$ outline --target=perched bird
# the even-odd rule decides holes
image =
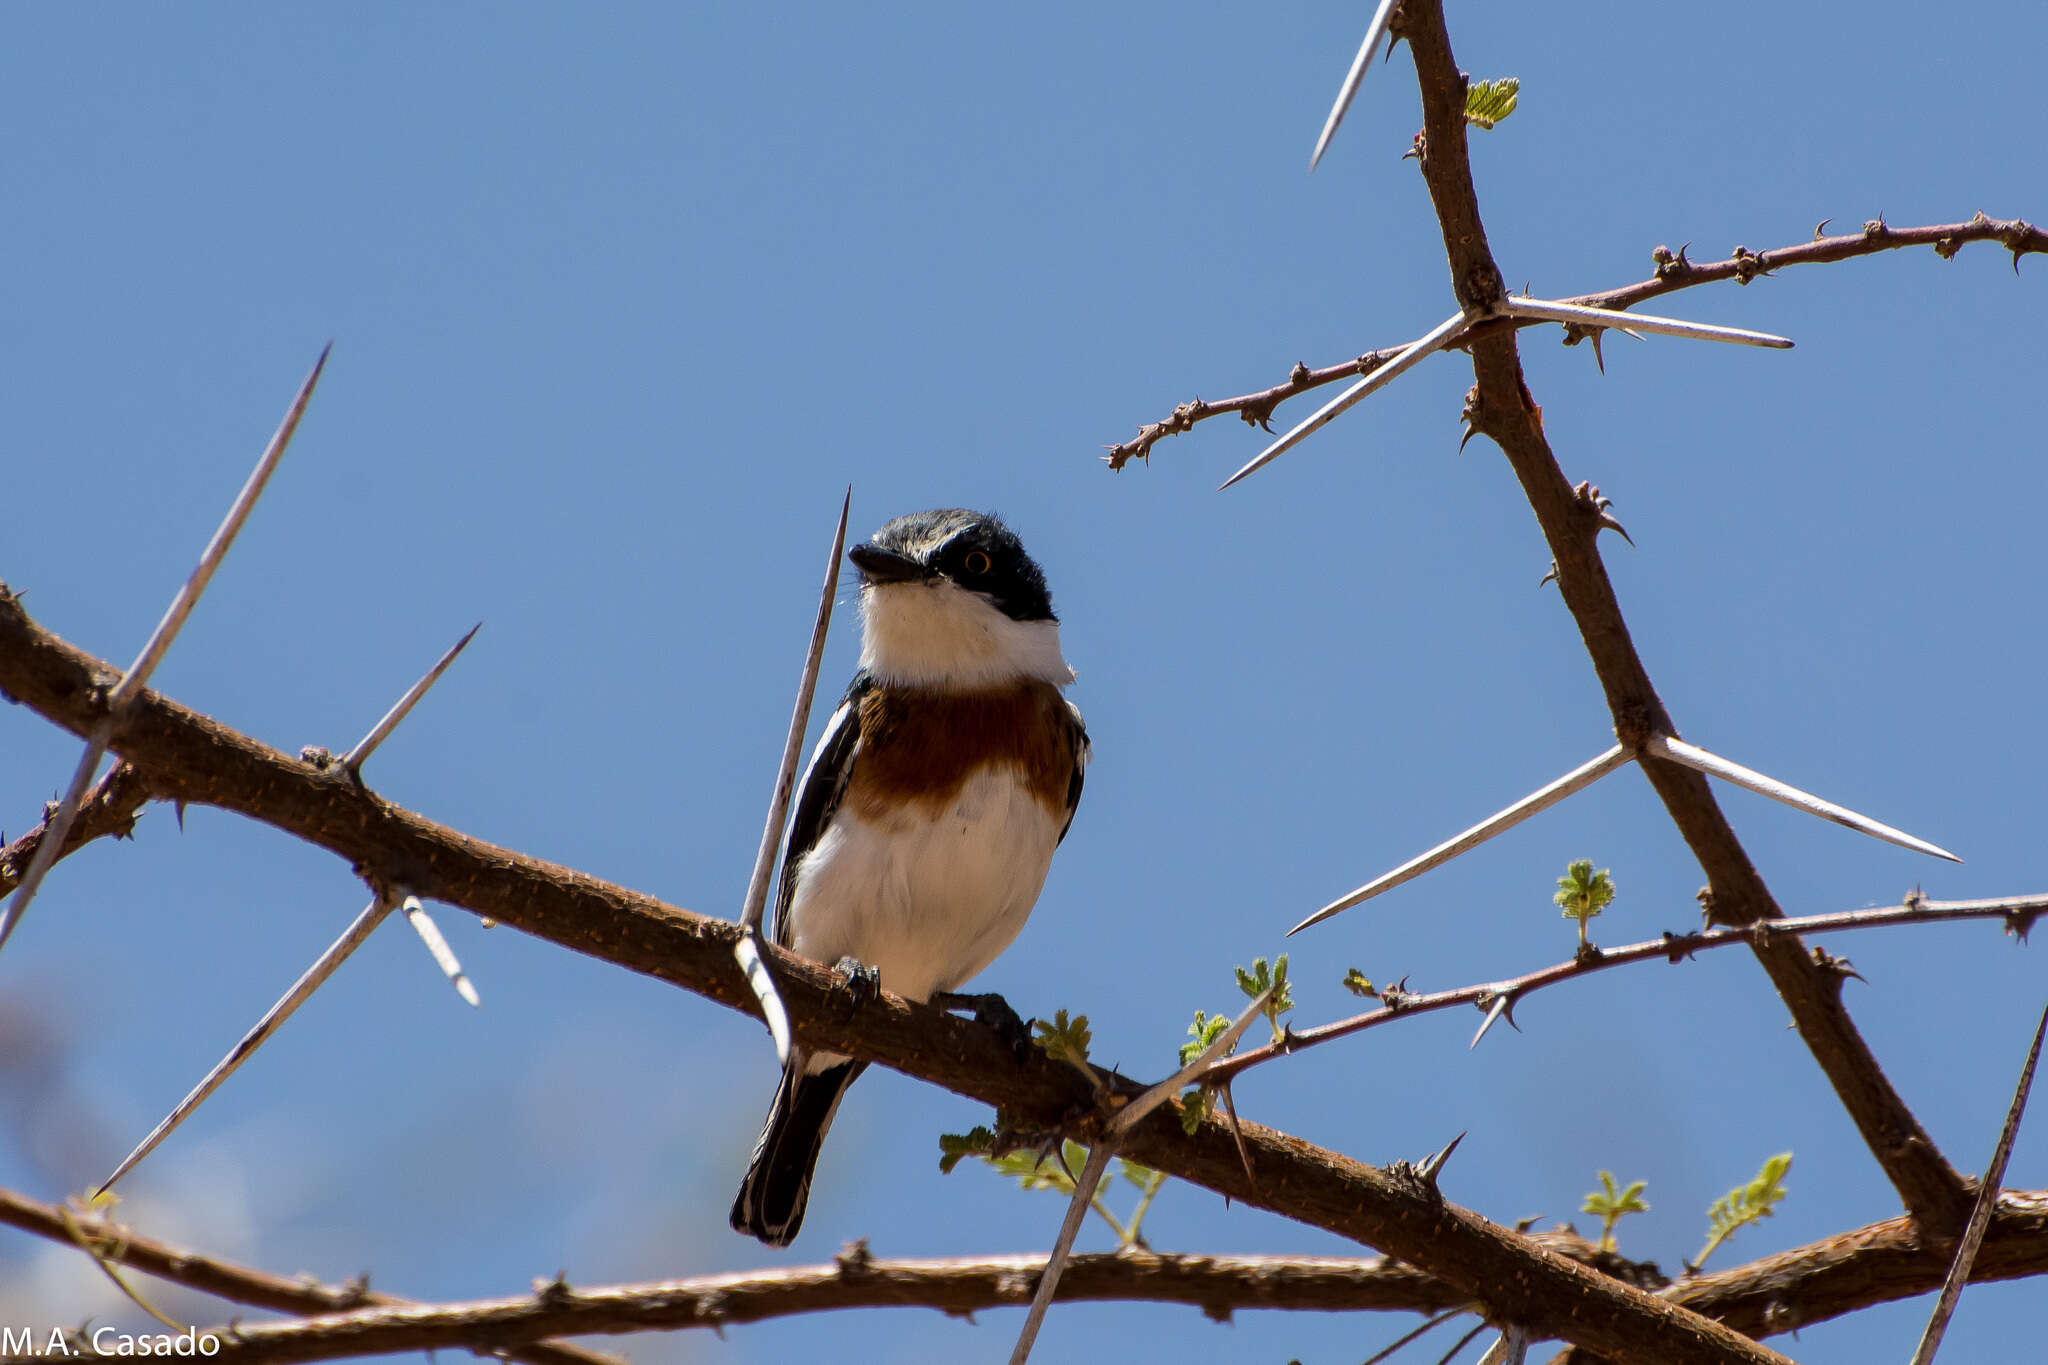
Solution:
[[[1075,679],[1061,652],[1059,628],[1042,571],[997,516],[940,508],[899,517],[847,553],[861,575],[862,647],[858,671],[810,758],[792,821],[777,899],[775,942],[803,956],[854,971],[866,967],[893,992],[919,1002],[946,995],[984,969],[1013,941],[1028,917],[1079,801],[1090,745],[1079,713],[1060,692]],[[794,1049],[731,1212],[731,1226],[773,1246],[788,1245],[801,1227],[815,1162],[841,1096],[868,1063],[835,1054]]]

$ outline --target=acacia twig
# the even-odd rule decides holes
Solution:
[[[2048,253],[2048,232],[2023,220],[1993,220],[1980,213],[1968,222],[1904,228],[1884,226],[1753,254],[1740,247],[1727,259],[1697,264],[1661,248],[1657,274],[1650,279],[1560,301],[1600,309],[1619,309],[1678,290],[1733,280],[1741,284],[1792,265],[1826,264],[1918,246],[1930,246],[1949,259],[1966,243],[1999,242],[2012,251],[2015,267],[2021,254]],[[1401,352],[1403,345],[1367,351],[1351,360],[1314,368],[1298,363],[1284,382],[1259,391],[1217,401],[1192,400],[1161,421],[1144,424],[1134,438],[1108,446],[1105,462],[1118,471],[1133,459],[1149,459],[1153,447],[1166,437],[1187,432],[1205,419],[1235,413],[1251,424],[1267,427],[1279,405],[1302,393],[1369,372]],[[1540,324],[1533,319],[1495,318],[1476,324],[1464,340]]]
[[[137,768],[122,762],[110,769],[81,801],[56,859],[72,855],[95,839],[106,837],[125,839],[131,837],[139,813],[152,797]],[[55,802],[47,806],[43,822],[0,849],[0,897],[14,890],[52,828],[49,817],[56,812]]]
[[[336,1287],[305,1277],[284,1277],[140,1235],[131,1228],[106,1218],[87,1216],[0,1187],[0,1222],[57,1242],[72,1243],[65,1219],[99,1246],[95,1257],[233,1302],[299,1315],[327,1314],[366,1307],[407,1305],[414,1301],[370,1290],[362,1278]],[[533,1365],[626,1365],[620,1358],[567,1343],[546,1342],[542,1333],[508,1351],[511,1358]]]
[[[1201,1079],[1212,1084],[1227,1082],[1253,1066],[1404,1018],[1468,1004],[1512,1016],[1512,1007],[1537,990],[1600,971],[1658,959],[1676,963],[1711,949],[1796,939],[1801,934],[1997,917],[2022,936],[2039,914],[2048,913],[2048,894],[2005,898],[1936,902],[1915,897],[1898,906],[1757,921],[1747,925],[1664,937],[1612,949],[1602,949],[1512,978],[1422,994],[1394,988],[1385,992],[1386,1001],[1380,1008],[1324,1025],[1289,1032],[1285,1041],[1266,1044],[1215,1063]]]
[[[858,1244],[834,1263],[595,1288],[548,1284],[527,1295],[463,1304],[418,1304],[404,1317],[353,1318],[341,1332],[331,1330],[337,1315],[410,1305],[356,1281],[340,1287],[270,1274],[150,1239],[102,1219],[80,1219],[82,1228],[108,1244],[112,1259],[160,1278],[230,1300],[312,1318],[311,1322],[238,1327],[247,1339],[270,1327],[303,1332],[321,1347],[272,1357],[273,1343],[240,1344],[224,1332],[221,1348],[239,1365],[262,1359],[315,1359],[370,1352],[406,1333],[391,1349],[502,1349],[537,1365],[616,1365],[616,1359],[545,1337],[672,1328],[716,1328],[809,1312],[878,1307],[920,1307],[960,1314],[1026,1303],[1045,1258],[1037,1253],[975,1258],[887,1259],[869,1257]],[[1649,1265],[1620,1261],[1566,1228],[1531,1234],[1531,1240],[1564,1257],[1623,1273],[1666,1296],[1758,1336],[1784,1332],[1933,1290],[1947,1267],[1947,1254],[1919,1239],[1907,1218],[1895,1218],[1722,1271],[1668,1282]],[[1133,1250],[1073,1257],[1055,1298],[1061,1302],[1137,1301],[1185,1304],[1223,1321],[1239,1310],[1436,1312],[1471,1309],[1471,1301],[1421,1270],[1388,1258],[1169,1255]],[[2048,1272],[2048,1191],[2007,1190],[1971,1276],[1975,1283]],[[0,1188],[0,1222],[67,1245],[61,1209]]]

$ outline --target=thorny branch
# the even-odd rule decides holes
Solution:
[[[1476,330],[1468,339],[1477,382],[1467,401],[1467,421],[1499,446],[1513,468],[1553,554],[1559,590],[1581,633],[1623,745],[1638,749],[1651,734],[1679,735],[1635,648],[1595,544],[1600,525],[1596,500],[1568,482],[1550,448],[1523,372],[1513,327]],[[1796,941],[1774,937],[1754,949],[1828,1080],[1907,1209],[1934,1236],[1958,1230],[1969,1206],[1964,1184],[1892,1086],[1840,1001],[1839,980],[1815,963]],[[1464,101],[1467,81],[1453,58],[1440,0],[1406,0],[1403,33],[1414,56],[1425,117],[1423,173],[1438,218],[1454,291],[1462,307],[1486,309],[1505,294],[1481,219],[1467,153]],[[1672,762],[1645,758],[1642,768],[1707,877],[1716,921],[1737,925],[1784,917],[1699,772]]]
[[[226,1298],[301,1315],[299,1320],[219,1328],[221,1365],[265,1365],[410,1350],[495,1349],[536,1365],[610,1365],[614,1358],[545,1338],[664,1329],[721,1327],[802,1313],[864,1307],[924,1307],[954,1314],[1021,1305],[1029,1299],[1045,1257],[1035,1254],[978,1258],[876,1259],[857,1242],[828,1264],[585,1289],[557,1281],[537,1283],[530,1294],[466,1303],[409,1303],[354,1284],[338,1287],[280,1277],[141,1238],[122,1228],[89,1222],[119,1263]],[[1944,1252],[1921,1241],[1902,1217],[1716,1273],[1669,1282],[1652,1266],[1605,1253],[1566,1227],[1533,1235],[1531,1241],[1759,1336],[1785,1332],[1878,1304],[1916,1295],[1940,1283]],[[1186,1304],[1220,1321],[1241,1310],[1434,1312],[1466,1306],[1470,1300],[1413,1266],[1381,1258],[1162,1255],[1127,1251],[1072,1258],[1055,1296],[1061,1301],[1138,1301]],[[2037,1274],[2048,1268],[2048,1191],[2005,1191],[1973,1277],[1978,1282]],[[59,1209],[0,1190],[0,1220],[66,1242]]]
[[[92,841],[102,837],[129,838],[139,813],[152,795],[137,769],[123,762],[110,769],[84,797],[56,858],[68,857]],[[0,849],[0,897],[16,889],[48,833],[54,802],[46,807],[41,824]]]
[[[460,834],[387,802],[345,773],[284,754],[147,691],[128,712],[115,748],[163,799],[196,801],[240,812],[348,859],[369,880],[398,885],[751,1013],[758,1007],[731,952],[740,928]],[[1249,1121],[1234,1126],[1212,1118],[1186,1136],[1177,1117],[1162,1110],[1129,1130],[1122,1150],[1133,1159],[1241,1201],[1364,1242],[1429,1272],[1505,1317],[1609,1355],[1657,1353],[1671,1362],[1767,1362],[1782,1358],[1733,1333],[1577,1264],[1452,1203],[1426,1182],[1373,1167]],[[840,980],[831,969],[767,944],[765,950],[803,1046],[861,1057],[1007,1110],[1023,1122],[1089,1139],[1112,1109],[1144,1088],[1110,1072],[1100,1097],[1069,1067],[1038,1054],[1020,1059],[993,1029],[883,992],[856,1012],[845,1010]],[[68,730],[88,732],[102,721],[112,667],[39,629],[12,595],[0,591],[0,690]],[[1239,1141],[1260,1175],[1255,1184],[1240,1161]]]
[[[1469,1004],[1485,1009],[1504,1001],[1511,1022],[1513,1007],[1536,990],[1607,969],[1660,959],[1674,964],[1710,949],[1764,942],[1809,933],[1992,917],[2004,919],[2009,932],[2023,939],[2038,916],[2048,912],[2048,895],[1938,903],[1915,897],[1898,906],[1776,920],[1759,920],[1747,926],[1673,935],[1611,949],[1599,949],[1514,978],[1422,994],[1395,987],[1381,991],[1382,1007],[1327,1024],[1300,1030],[1289,1029],[1286,1037],[1222,1060],[1197,1078],[1204,1084],[1225,1084],[1252,1066],[1403,1018]],[[1839,978],[1852,972],[1846,959],[1828,957],[1822,961],[1816,949],[1816,962]]]
[[[411,1301],[371,1290],[361,1278],[336,1287],[309,1278],[286,1278],[145,1237],[110,1220],[72,1215],[71,1223],[92,1240],[99,1258],[238,1303],[299,1315],[343,1313],[359,1309],[413,1306]],[[74,1245],[62,1208],[0,1188],[0,1221],[57,1242]],[[543,1341],[549,1333],[535,1333],[510,1351],[511,1358],[533,1365],[624,1365],[618,1358],[570,1344]],[[93,1354],[88,1344],[82,1354]]]
[[[1742,284],[1792,265],[1831,263],[1909,247],[1930,246],[1946,260],[1970,242],[1999,242],[2012,252],[2015,269],[2022,254],[2048,252],[2048,232],[2021,219],[1993,220],[1980,213],[1968,222],[1895,229],[1875,219],[1860,231],[1755,253],[1739,245],[1727,259],[1704,263],[1690,262],[1683,247],[1675,254],[1660,246],[1654,254],[1658,269],[1650,279],[1596,293],[1569,297],[1559,301],[1600,308],[1622,309],[1677,290],[1732,280]],[[1263,390],[1217,401],[1194,399],[1175,408],[1168,418],[1142,426],[1135,438],[1109,446],[1104,461],[1118,471],[1133,459],[1147,459],[1159,440],[1192,430],[1199,422],[1230,413],[1267,431],[1280,403],[1329,384],[1371,373],[1403,350],[1399,345],[1367,351],[1352,359],[1314,369],[1298,361],[1285,381]],[[1463,344],[1484,335],[1549,323],[1498,317],[1475,326]],[[1569,328],[1568,340],[1575,341],[1584,333]]]

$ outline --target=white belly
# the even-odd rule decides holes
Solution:
[[[962,986],[997,957],[1018,935],[1041,890],[1060,833],[1059,824],[1006,767],[984,769],[965,784],[953,804],[936,821],[920,810],[884,827],[841,808],[822,841],[803,859],[789,915],[788,946],[800,954],[831,965],[847,955],[879,969],[882,986],[913,1001]]]

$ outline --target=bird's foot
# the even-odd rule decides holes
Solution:
[[[834,966],[834,970],[847,978],[841,988],[847,996],[852,1007],[856,1010],[870,1002],[876,997],[880,987],[879,970],[849,955],[841,958]]]
[[[975,993],[934,992],[929,1002],[949,1011],[969,1011],[978,1023],[994,1030],[1022,1062],[1031,1052],[1031,1034],[1028,1026],[999,993]]]

